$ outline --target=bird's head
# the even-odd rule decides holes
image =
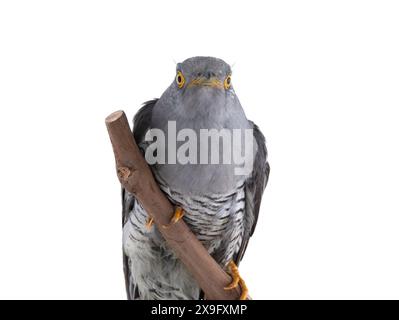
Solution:
[[[162,128],[166,126],[168,120],[174,120],[178,122],[178,126],[195,129],[200,128],[241,128],[247,121],[239,101],[234,91],[232,84],[232,71],[230,65],[221,59],[210,57],[203,57],[199,56],[187,59],[176,65],[176,72],[173,81],[157,103],[154,108],[152,120],[152,125],[158,128]]]
[[[182,93],[191,92],[198,90],[205,89],[205,90],[212,89],[220,90],[217,93],[232,89],[231,78],[231,68],[227,63],[220,59],[211,57],[194,57],[188,59],[181,63],[177,63],[176,71],[175,84],[178,89],[182,90]]]
[[[210,113],[214,115],[219,112],[223,112],[228,101],[234,94],[231,77],[231,68],[227,63],[220,59],[211,57],[194,57],[177,64],[176,69],[176,75],[171,87],[187,114]]]

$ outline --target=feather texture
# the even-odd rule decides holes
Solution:
[[[151,128],[157,128],[167,132],[168,121],[176,121],[178,130],[188,127],[197,133],[203,128],[214,129],[253,129],[253,137],[256,151],[252,172],[247,176],[234,176],[234,165],[209,165],[156,164],[151,167],[153,174],[161,189],[174,205],[182,207],[185,212],[184,220],[215,260],[225,269],[231,259],[239,264],[257,223],[262,195],[267,183],[270,169],[267,159],[267,151],[264,137],[257,126],[247,119],[232,86],[225,90],[204,88],[181,89],[173,82],[160,98],[146,102],[134,117],[133,134],[143,154],[148,144],[144,140],[146,132]],[[132,195],[122,189],[122,202],[124,267],[128,299],[197,299],[201,297],[201,290],[185,267],[169,248],[156,227],[149,230],[146,227],[147,213]],[[207,57],[195,57],[177,65],[178,70],[184,74],[187,82],[202,74],[212,74],[221,81],[232,72],[230,68],[223,60]]]

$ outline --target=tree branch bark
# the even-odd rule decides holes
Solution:
[[[154,222],[172,250],[187,268],[203,291],[208,300],[238,300],[242,291],[238,287],[232,290],[223,290],[226,286],[230,284],[231,278],[211,256],[182,219],[166,229],[161,226],[168,224],[174,212],[173,206],[160,189],[153,176],[151,170],[142,155],[135,141],[124,112],[116,111],[107,117],[105,121],[112,144],[115,157],[118,177],[124,188],[134,195],[146,211],[154,218]]]

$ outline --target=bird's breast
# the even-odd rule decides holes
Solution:
[[[210,193],[194,194],[185,192],[180,190],[176,190],[160,177],[156,173],[155,176],[161,188],[167,196],[174,204],[182,207],[185,212],[184,220],[197,237],[207,248],[210,253],[219,246],[221,242],[229,233],[237,231],[241,228],[245,206],[245,199],[244,184],[243,181],[226,192],[220,193]]]

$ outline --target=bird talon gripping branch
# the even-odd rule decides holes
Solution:
[[[241,277],[239,273],[238,268],[234,262],[235,261],[230,261],[229,265],[230,271],[232,277],[232,281],[229,285],[224,288],[226,290],[231,290],[235,288],[239,285],[240,285],[241,289],[241,293],[240,300],[246,300],[248,295],[248,290],[244,280]]]
[[[181,220],[184,215],[184,210],[180,207],[176,207],[174,214],[171,220],[167,225],[164,225],[161,227],[166,228],[167,228],[176,223],[180,220]]]
[[[150,216],[150,218],[149,216],[146,222],[146,226],[147,230],[150,230],[152,227],[154,223],[154,221],[153,217]]]

